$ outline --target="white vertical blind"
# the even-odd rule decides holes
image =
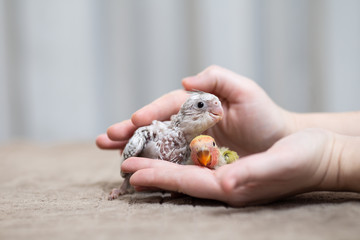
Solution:
[[[323,59],[324,63],[324,77],[323,86],[326,91],[324,95],[324,110],[331,111],[348,111],[356,109],[360,110],[360,13],[360,1],[340,1],[332,0],[325,6],[327,22],[325,22],[324,41],[325,49]]]
[[[110,124],[129,118],[132,112],[168,91],[181,87],[180,78],[197,73],[212,64],[218,64],[251,78],[258,82],[278,104],[292,111],[347,111],[360,109],[360,14],[360,2],[355,0],[334,1],[258,0],[184,0],[165,1],[159,0],[86,1],[56,0],[1,0],[0,8],[0,140],[23,138],[46,141],[89,139],[104,131]]]
[[[8,64],[7,59],[5,48],[6,48],[6,44],[5,39],[6,41],[5,33],[6,35],[4,18],[5,12],[5,6],[4,1],[0,1],[0,140],[6,139],[10,137],[10,116],[9,108],[10,106],[8,92],[8,82],[9,80],[7,76],[7,68]]]

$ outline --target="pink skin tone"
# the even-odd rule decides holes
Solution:
[[[289,112],[277,106],[257,84],[251,80],[217,66],[211,66],[198,75],[186,78],[182,82],[185,90],[195,89],[215,94],[221,99],[224,110],[223,120],[204,133],[213,137],[220,146],[226,146],[244,156],[236,162],[213,170],[203,167],[187,165],[179,165],[163,161],[141,158],[128,158],[121,166],[124,172],[134,173],[129,181],[136,189],[157,188],[184,193],[192,196],[219,200],[234,206],[263,203],[299,193],[317,190],[352,191],[359,192],[360,147],[360,113],[328,113],[298,114]],[[100,135],[97,139],[97,145],[103,149],[123,149],[127,141],[138,127],[150,124],[152,120],[167,120],[173,114],[177,112],[187,96],[184,90],[177,90],[165,95],[157,100],[134,113],[131,119],[111,126],[105,134]]]

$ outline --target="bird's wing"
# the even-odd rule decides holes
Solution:
[[[122,162],[128,158],[140,155],[140,154],[143,150],[146,144],[147,140],[147,132],[148,132],[146,127],[142,127],[138,129],[137,129],[133,135],[129,140],[123,151],[120,161],[120,167],[122,163]],[[121,176],[125,177],[127,175],[120,170],[120,172]]]
[[[137,156],[141,153],[146,143],[147,139],[148,131],[146,127],[142,127],[138,129],[137,129],[134,134],[130,139],[126,146],[125,147],[122,155],[124,160],[130,157]]]

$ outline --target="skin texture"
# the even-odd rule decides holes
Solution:
[[[266,203],[281,198],[305,192],[320,190],[335,191],[360,191],[358,183],[360,179],[358,175],[360,154],[358,147],[360,143],[360,138],[336,134],[322,129],[307,129],[291,135],[280,140],[267,151],[246,157],[234,163],[220,167],[215,171],[207,168],[189,165],[184,166],[145,159],[130,159],[124,162],[122,167],[123,171],[135,172],[130,182],[136,187],[154,187],[187,194],[195,197],[215,199],[237,207],[241,206]]]
[[[141,158],[129,158],[122,165],[122,171],[134,173],[129,182],[137,189],[159,188],[188,194],[192,196],[219,200],[234,206],[242,206],[267,202],[299,193],[316,190],[353,191],[360,191],[359,185],[360,153],[359,147],[360,143],[360,113],[328,113],[298,114],[289,112],[277,106],[257,84],[251,80],[217,66],[212,66],[197,75],[183,79],[182,83],[186,91],[195,89],[215,94],[220,98],[224,111],[224,116],[222,121],[204,133],[213,137],[219,146],[226,146],[244,156],[239,160],[229,165],[225,165],[215,170],[197,166],[186,166],[178,165],[167,162]],[[177,90],[162,97],[134,113],[131,119],[114,125],[109,128],[106,134],[100,135],[97,139],[97,145],[104,149],[121,149],[137,127],[149,124],[154,119],[165,120],[178,111],[181,104],[185,101],[186,95],[183,90]]]
[[[331,134],[321,130],[314,129],[297,133],[283,139],[277,143],[267,151],[249,156],[229,165],[224,165],[215,171],[207,168],[194,166],[190,165],[184,166],[146,159],[142,159],[136,158],[125,161],[122,166],[123,171],[135,172],[130,181],[135,187],[139,186],[156,187],[172,191],[181,192],[195,197],[216,199],[227,203],[234,206],[239,206],[262,203],[298,193],[319,189],[326,174],[328,164],[328,160],[322,157],[324,152],[331,151],[326,147],[331,138]]]

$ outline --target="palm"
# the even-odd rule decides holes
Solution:
[[[267,151],[262,153],[250,156],[243,162],[240,160],[237,167],[225,166],[228,168],[219,169],[222,173],[219,174],[226,177],[222,179],[224,182],[233,177],[237,177],[237,184],[229,187],[227,192],[231,193],[229,197],[231,205],[241,205],[245,203],[259,203],[271,201],[279,198],[296,194],[308,191],[316,190],[317,186],[324,179],[324,175],[327,171],[326,167],[328,165],[323,158],[324,153],[326,154],[328,142],[330,138],[327,132],[320,130],[306,130],[308,131],[299,132],[282,139],[276,143]]]
[[[325,177],[327,163],[321,164],[323,160],[322,157],[325,151],[329,136],[326,132],[317,130],[310,130],[291,135],[279,141],[272,147],[268,151],[243,158],[232,164],[223,166],[214,171],[207,168],[196,166],[185,166],[163,161],[155,161],[148,159],[135,158],[125,161],[122,167],[123,171],[135,172],[131,180],[132,185],[144,187],[155,187],[167,190],[185,193],[192,196],[196,197],[213,199],[223,201],[235,206],[267,202],[278,198],[316,189],[316,185]]]

